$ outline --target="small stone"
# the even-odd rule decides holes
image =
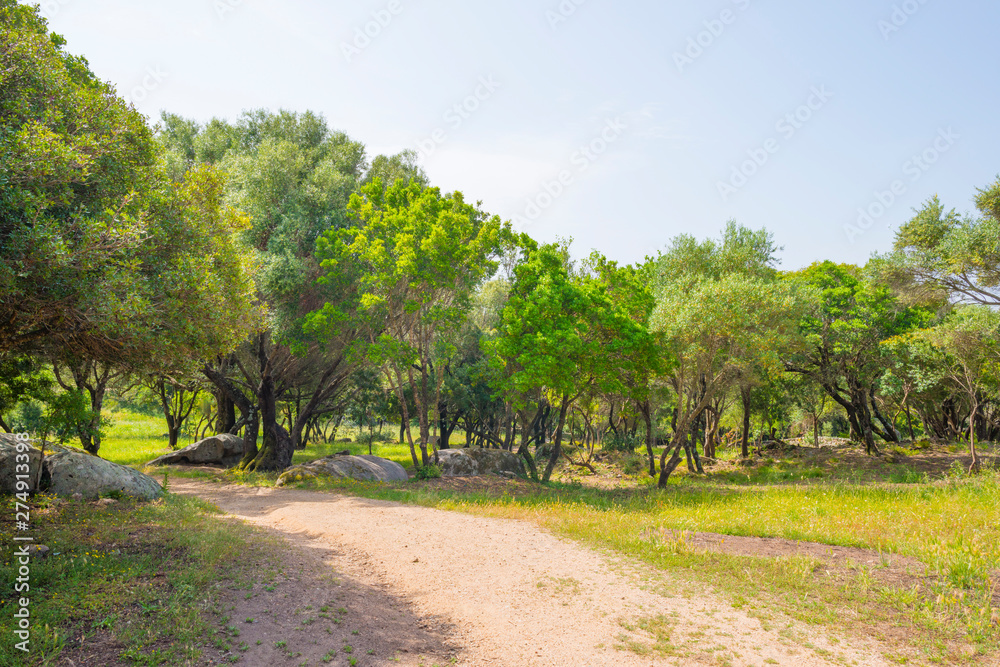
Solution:
[[[72,494],[72,498],[79,501],[83,500],[83,496],[80,492]]]
[[[114,499],[110,498],[105,498],[98,500],[96,504],[100,506],[109,506],[117,503],[118,501]]]
[[[28,551],[29,555],[35,558],[45,558],[49,555],[51,550],[48,546],[44,545],[33,545],[28,547]]]

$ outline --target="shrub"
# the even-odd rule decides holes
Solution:
[[[602,447],[605,451],[622,452],[631,453],[644,444],[644,438],[638,435],[619,434],[613,433],[606,436],[602,442]]]
[[[623,472],[628,475],[637,475],[645,473],[647,462],[646,458],[638,454],[632,453],[623,459],[622,466]]]
[[[417,466],[415,474],[415,478],[419,480],[437,479],[442,477],[442,472],[439,466],[432,464],[424,466]]]

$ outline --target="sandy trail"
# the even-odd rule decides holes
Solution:
[[[841,664],[886,665],[877,646],[861,646],[857,640],[834,637],[775,615],[765,625],[711,594],[687,598],[667,579],[653,591],[628,563],[553,536],[526,522],[486,518],[400,504],[298,490],[256,489],[174,478],[171,491],[198,496],[213,503],[229,515],[280,533],[298,547],[317,549],[335,573],[378,595],[360,595],[373,606],[365,611],[371,625],[397,624],[405,617],[415,633],[433,631],[439,640],[431,653],[436,657],[448,652],[462,666],[530,666],[575,667],[674,665],[793,665],[805,667]],[[666,654],[653,652],[642,655],[622,647],[629,641],[651,646],[654,638],[641,628],[647,618],[665,618],[672,648]],[[359,665],[431,665],[415,655],[395,653],[395,659],[376,654],[359,661]],[[374,600],[389,595],[393,603]]]

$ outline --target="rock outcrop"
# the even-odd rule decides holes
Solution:
[[[526,474],[523,461],[517,454],[503,450],[491,449],[450,449],[437,451],[436,461],[444,477],[467,477],[491,474],[525,476]]]
[[[131,468],[110,462],[78,449],[60,445],[46,444],[40,476],[37,469],[41,453],[33,441],[28,451],[30,472],[29,489],[60,496],[72,497],[76,494],[87,500],[110,494],[119,494],[147,501],[159,497],[163,491],[161,486],[150,477]],[[13,493],[17,491],[17,440],[13,435],[0,434],[0,492]]]
[[[398,463],[374,456],[353,456],[335,455],[304,464],[295,466],[285,471],[279,478],[276,485],[280,487],[319,477],[327,477],[337,479],[353,479],[363,481],[384,482],[407,481],[408,475],[405,469]]]
[[[231,434],[220,434],[195,443],[178,451],[169,453],[154,460],[147,464],[152,466],[169,465],[220,465],[230,468],[242,461],[244,444],[242,438]]]

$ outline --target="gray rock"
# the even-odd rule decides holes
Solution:
[[[436,455],[437,464],[440,468],[444,477],[466,477],[493,474],[508,474],[522,477],[526,475],[523,461],[517,454],[503,450],[489,449],[450,449],[448,450],[439,450]]]
[[[45,545],[30,545],[27,550],[30,556],[39,559],[48,557],[51,553],[51,549]]]
[[[276,485],[280,487],[318,477],[343,478],[365,481],[384,482],[407,481],[408,475],[403,467],[395,462],[373,456],[351,456],[336,455],[289,468],[279,478]]]
[[[152,500],[162,495],[162,488],[155,480],[131,468],[110,462],[75,448],[60,445],[46,444],[40,479],[37,490],[59,496],[95,499],[103,495],[117,493],[143,500]],[[12,436],[0,435],[0,492],[16,493],[16,439]],[[31,447],[28,452],[32,462],[32,473],[37,473],[37,465],[42,453],[37,448]],[[34,483],[37,477],[32,474],[29,489],[35,491]]]
[[[24,468],[18,469],[16,465],[24,465],[23,461],[19,463],[16,458],[18,453],[16,448],[19,441],[14,434],[0,434],[0,493],[17,493],[17,474],[25,474]],[[27,472],[30,476],[30,488],[34,489],[34,484],[38,477],[41,452],[37,449],[31,447],[27,453],[29,458]]]
[[[228,468],[236,465],[242,460],[244,443],[240,437],[230,434],[220,434],[195,443],[178,451],[169,453],[154,460],[147,464],[152,466],[169,465],[222,465]]]

